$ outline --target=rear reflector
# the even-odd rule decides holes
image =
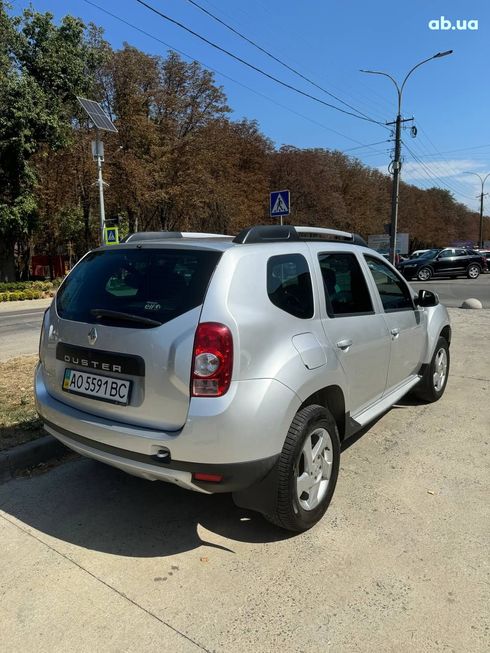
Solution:
[[[193,479],[197,481],[215,482],[216,483],[221,482],[223,479],[223,475],[216,474],[200,473],[194,473],[193,475]]]

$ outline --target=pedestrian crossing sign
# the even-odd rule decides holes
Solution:
[[[119,244],[119,239],[118,228],[119,227],[115,226],[110,227],[104,227],[104,241],[106,245],[114,245]]]
[[[282,216],[289,215],[290,211],[290,194],[289,190],[282,190],[280,191],[275,191],[270,193],[270,213],[271,217],[278,217]]]

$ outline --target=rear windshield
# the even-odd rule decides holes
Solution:
[[[101,323],[124,327],[143,328],[165,323],[202,304],[209,281],[220,257],[221,252],[193,250],[149,249],[128,249],[100,250],[89,253],[75,268],[62,285],[57,294],[56,304],[58,313],[63,319],[92,323]]]

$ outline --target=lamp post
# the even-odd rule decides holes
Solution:
[[[483,238],[483,199],[486,194],[484,191],[484,186],[485,182],[490,175],[490,172],[483,178],[479,173],[473,172],[467,172],[464,174],[470,174],[474,175],[478,177],[481,183],[481,192],[479,196],[480,198],[480,214],[479,237],[479,246],[483,247],[484,243]]]
[[[378,75],[382,75],[389,78],[394,84],[397,90],[398,102],[398,106],[396,120],[386,124],[395,124],[395,150],[392,167],[393,173],[393,183],[392,188],[391,211],[390,244],[390,262],[395,265],[396,253],[396,242],[398,215],[399,193],[399,188],[401,164],[401,127],[402,123],[409,119],[403,119],[401,115],[402,97],[404,88],[408,79],[415,70],[424,64],[432,60],[446,56],[452,53],[452,49],[444,52],[439,52],[432,56],[416,64],[406,75],[401,85],[389,74],[381,71],[367,70],[361,70],[361,72]]]

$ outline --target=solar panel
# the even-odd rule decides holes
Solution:
[[[82,107],[86,112],[96,128],[105,131],[116,132],[118,131],[99,103],[82,97],[77,97],[78,100]]]

